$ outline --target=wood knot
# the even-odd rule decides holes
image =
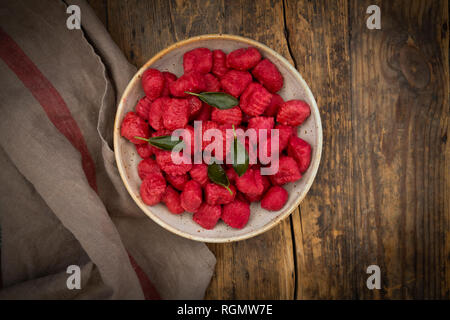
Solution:
[[[431,72],[428,64],[421,51],[414,47],[406,43],[400,50],[399,55],[399,59],[400,69],[408,83],[411,87],[419,89],[423,89],[429,84],[431,76]]]

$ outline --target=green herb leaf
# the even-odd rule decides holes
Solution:
[[[225,171],[221,165],[214,162],[208,166],[208,175],[209,179],[215,183],[224,187],[228,190],[231,195],[233,193],[229,187],[230,183],[227,176]]]
[[[247,151],[243,145],[238,141],[234,125],[233,124],[234,144],[234,152],[233,167],[235,171],[238,175],[240,178],[246,172],[249,166],[249,156]],[[244,162],[242,164],[242,160],[243,158]]]
[[[172,138],[169,134],[164,136],[160,136],[148,138],[149,139],[135,136],[137,137],[134,137],[135,139],[147,141],[151,145],[163,150],[167,150],[170,151],[176,146],[180,143],[183,143],[183,141],[179,139],[175,140],[172,140]]]
[[[221,110],[230,109],[238,105],[238,100],[234,97],[226,93],[222,92],[209,92],[195,93],[186,91],[185,93],[187,94],[196,96],[201,100],[209,105],[219,109]]]

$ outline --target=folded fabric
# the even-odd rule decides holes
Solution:
[[[116,167],[112,145],[112,130],[117,102],[136,69],[128,63],[85,1],[12,1],[3,1],[0,10],[0,138],[0,182],[1,268],[3,287],[0,291],[0,299],[140,299],[144,298],[183,299],[202,299],[215,267],[215,258],[205,245],[176,236],[158,226],[140,211],[124,188]],[[71,3],[80,6],[82,30],[69,30],[66,25],[67,15],[66,10]],[[66,282],[69,276],[66,269],[71,265],[79,266],[81,271],[81,289],[69,289]]]

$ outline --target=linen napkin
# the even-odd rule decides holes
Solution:
[[[216,259],[204,244],[179,237],[163,229],[142,213],[124,188],[116,167],[112,143],[113,124],[117,102],[136,68],[128,63],[103,26],[85,1],[43,0],[39,1],[11,0],[0,3],[0,180],[1,276],[3,287],[0,291],[0,299],[198,299],[202,299],[213,273]],[[81,30],[66,27],[67,5],[76,4],[81,10]],[[70,265],[79,266],[81,274],[81,289],[69,289],[67,285]]]

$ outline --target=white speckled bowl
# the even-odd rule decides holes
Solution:
[[[136,74],[128,85],[120,101],[117,111],[114,128],[114,144],[116,160],[121,177],[129,193],[141,209],[152,219],[167,230],[184,237],[194,240],[206,242],[230,242],[249,238],[267,231],[289,215],[300,203],[310,188],[317,172],[321,156],[322,146],[322,131],[320,115],[315,99],[308,86],[296,69],[284,58],[275,51],[260,43],[250,39],[232,35],[202,35],[178,42],[160,52],[147,62]],[[140,180],[137,171],[137,165],[140,160],[134,146],[120,135],[120,125],[125,114],[133,110],[138,100],[144,96],[140,81],[143,72],[149,67],[156,68],[162,71],[169,71],[179,76],[183,73],[182,64],[182,58],[184,53],[194,48],[205,47],[212,49],[221,49],[227,53],[240,47],[255,46],[264,57],[269,59],[278,67],[284,78],[284,86],[279,94],[286,100],[295,99],[305,100],[311,107],[311,116],[298,128],[298,135],[312,145],[312,154],[311,165],[299,181],[284,186],[289,193],[289,199],[283,209],[277,212],[270,212],[261,208],[259,202],[251,204],[251,215],[247,225],[241,230],[232,228],[220,221],[213,230],[205,230],[193,221],[191,212],[178,215],[171,214],[163,204],[148,206],[142,202],[139,192]]]

